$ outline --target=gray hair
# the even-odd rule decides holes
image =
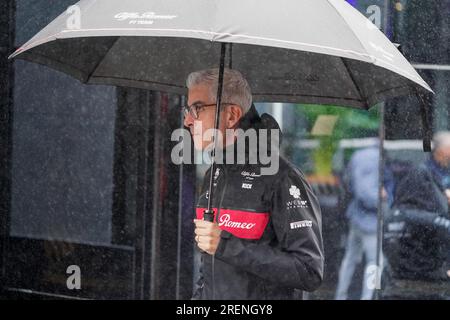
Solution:
[[[440,131],[435,134],[433,138],[433,150],[436,150],[443,147],[450,147],[450,131]]]
[[[224,70],[224,79],[222,93],[222,102],[232,103],[240,106],[244,115],[249,110],[252,104],[252,96],[250,87],[247,81],[239,71],[226,68]],[[188,89],[194,86],[204,84],[209,85],[209,94],[211,101],[216,101],[218,86],[219,68],[214,68],[212,69],[207,69],[190,73],[186,81],[186,85]]]

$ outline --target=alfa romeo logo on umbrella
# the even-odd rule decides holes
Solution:
[[[146,12],[142,13],[136,12],[122,12],[115,15],[114,18],[119,21],[124,21],[129,20],[129,24],[153,24],[155,19],[156,20],[169,20],[173,19],[177,17],[177,15],[159,15],[154,12]]]

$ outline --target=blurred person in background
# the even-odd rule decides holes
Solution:
[[[379,174],[379,139],[373,138],[373,145],[357,151],[352,156],[347,168],[348,179],[347,183],[347,187],[352,196],[346,211],[346,216],[349,220],[349,233],[348,233],[344,257],[341,264],[338,283],[335,296],[335,300],[346,300],[348,297],[348,290],[352,280],[357,265],[361,262],[364,254],[366,260],[361,297],[361,300],[368,300],[372,299],[374,290],[373,286],[369,285],[372,267],[376,265],[377,239],[377,212],[379,193],[379,186],[378,182]],[[383,195],[385,199],[387,195],[386,192],[383,188]]]
[[[397,184],[393,206],[386,220],[385,249],[389,264],[389,278],[421,280],[447,283],[447,294],[449,294],[448,286],[450,278],[449,264],[450,252],[450,214],[449,210],[450,198],[450,131],[444,131],[436,134],[433,139],[433,151],[429,158],[421,165],[411,170]]]

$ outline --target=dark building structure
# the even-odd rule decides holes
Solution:
[[[192,290],[192,226],[194,187],[194,166],[175,166],[170,160],[170,152],[174,144],[170,140],[171,132],[182,125],[179,105],[180,97],[157,92],[106,86],[86,86],[66,75],[42,66],[22,61],[7,61],[9,54],[76,1],[2,1],[0,3],[0,104],[0,139],[1,161],[0,165],[1,269],[0,285],[4,297],[28,297],[34,298],[59,297],[110,299],[162,299],[189,298]],[[69,289],[67,267],[77,265],[81,273],[81,289]]]

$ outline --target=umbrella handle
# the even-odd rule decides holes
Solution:
[[[203,215],[203,220],[206,221],[210,222],[214,222],[214,211],[212,210],[204,210]]]

